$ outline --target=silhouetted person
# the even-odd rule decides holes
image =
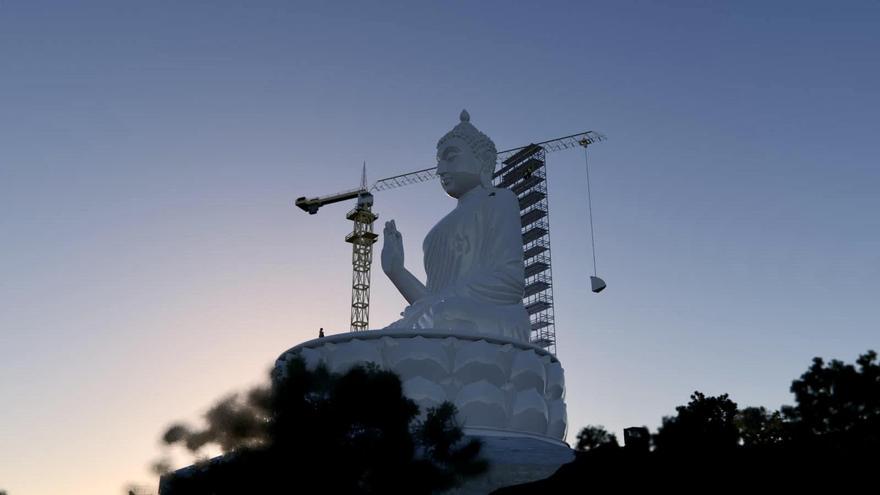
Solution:
[[[323,338],[325,336],[324,333],[322,326],[319,331],[319,338]]]

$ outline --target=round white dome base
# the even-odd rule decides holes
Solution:
[[[301,357],[310,369],[322,362],[332,371],[342,373],[358,363],[371,363],[395,372],[400,376],[405,394],[419,405],[422,412],[445,401],[451,401],[458,408],[460,420],[466,431],[485,437],[514,437],[543,441],[568,449],[564,442],[567,426],[563,369],[556,357],[540,347],[505,338],[437,330],[375,330],[334,335],[305,342],[283,353],[276,362],[276,370],[282,373],[287,360],[297,356]]]
[[[486,436],[479,434],[468,434],[480,439],[483,443],[480,455],[489,462],[489,470],[486,474],[468,481],[461,486],[448,492],[447,495],[473,495],[489,493],[499,488],[544,479],[550,476],[563,465],[574,460],[574,452],[563,442],[553,443],[526,436]]]

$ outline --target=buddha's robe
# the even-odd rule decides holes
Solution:
[[[518,200],[514,193],[507,189],[485,188],[478,186],[464,195],[456,207],[433,227],[424,240],[423,246],[428,295],[416,301],[405,309],[402,319],[392,324],[388,328],[427,329],[444,329],[507,337],[528,343],[530,327],[528,315],[522,303],[524,287],[524,265]]]

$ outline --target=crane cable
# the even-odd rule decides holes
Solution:
[[[594,270],[594,276],[598,277],[597,273],[596,254],[592,207],[590,179],[588,157],[587,144],[584,144],[586,177],[588,208],[588,212],[590,228],[591,241]]]

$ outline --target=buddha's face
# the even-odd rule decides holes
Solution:
[[[454,198],[458,198],[480,184],[480,173],[482,165],[472,151],[470,146],[460,138],[453,137],[442,144],[438,149],[437,158],[438,162],[437,173],[440,178],[442,187],[448,195]]]

